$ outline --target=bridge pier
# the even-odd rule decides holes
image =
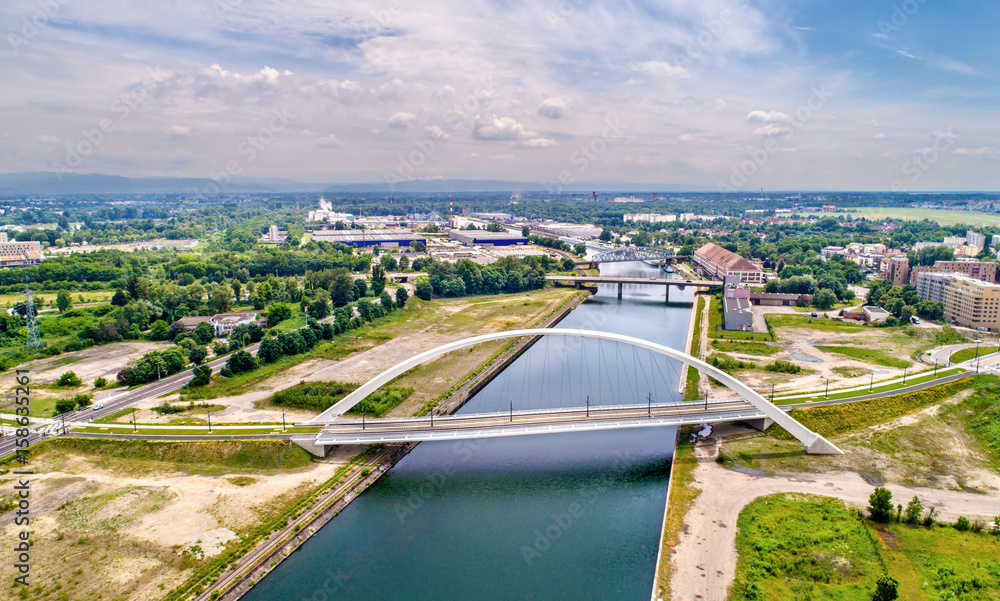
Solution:
[[[621,300],[623,296],[623,283],[618,282],[617,287],[617,296],[619,300]]]
[[[669,285],[665,285],[665,303],[669,305],[670,300],[669,299],[669,292],[671,287]]]
[[[775,422],[771,419],[766,417],[760,419],[750,420],[746,420],[747,425],[756,430],[761,432],[765,432]]]

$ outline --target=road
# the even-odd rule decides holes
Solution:
[[[183,387],[192,376],[192,369],[188,369],[142,386],[115,394],[95,406],[82,408],[62,415],[51,425],[32,426],[32,432],[28,439],[31,445],[43,439],[42,431],[60,429],[62,422],[83,422],[94,421],[111,415],[119,411],[133,406],[141,402],[174,392]],[[0,439],[0,459],[15,452],[16,438],[8,435]],[[207,362],[214,372],[218,372],[228,359],[228,355]],[[245,347],[247,351],[255,355],[259,347],[259,343]],[[94,409],[98,405],[101,409]]]

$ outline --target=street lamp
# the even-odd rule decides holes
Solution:
[[[825,398],[828,398],[829,386],[829,378],[824,377],[825,382],[826,386],[825,391]]]
[[[246,338],[248,334],[247,333],[243,333],[242,337],[243,345],[243,349],[245,352],[246,346]]]
[[[981,341],[982,340],[978,339],[974,342],[976,342],[976,350],[975,354],[976,366],[976,370],[977,374],[979,373],[979,369],[980,365],[979,356],[978,352]]]

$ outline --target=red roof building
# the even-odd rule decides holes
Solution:
[[[694,256],[694,262],[702,272],[719,280],[734,276],[739,277],[742,283],[755,284],[762,284],[766,282],[763,271],[758,267],[745,258],[726,249],[712,243],[708,243],[695,251]]]

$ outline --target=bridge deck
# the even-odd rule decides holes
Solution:
[[[763,413],[744,400],[734,400],[703,403],[684,403],[608,406],[586,408],[504,412],[484,414],[392,419],[339,420],[329,423],[318,435],[317,444],[367,444],[383,442],[402,442],[428,440],[448,440],[594,430],[645,427],[759,419],[764,417]]]
[[[600,276],[546,276],[547,281],[554,283],[597,283],[612,283],[644,285],[681,286],[706,287],[718,287],[723,285],[723,281],[707,280],[675,279],[655,278],[622,277]]]

